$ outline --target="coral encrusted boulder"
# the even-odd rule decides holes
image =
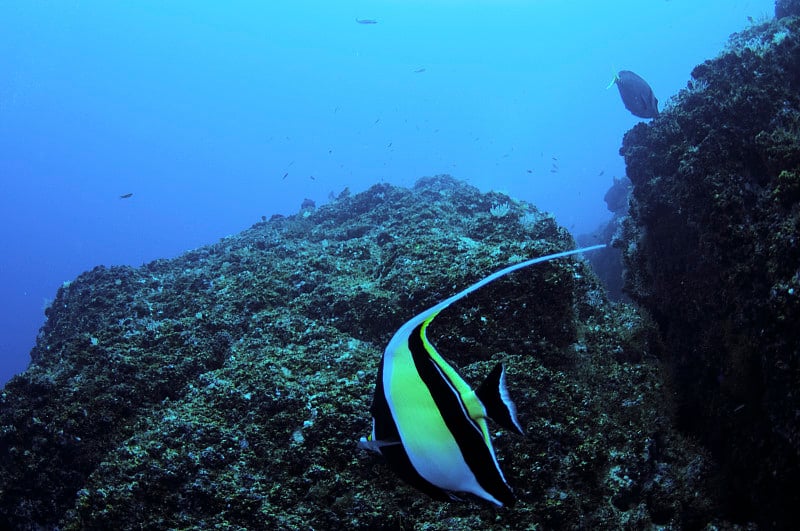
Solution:
[[[787,17],[752,27],[734,36],[723,54],[694,68],[690,84],[655,121],[638,125],[626,134],[621,151],[634,186],[629,222],[622,242],[627,269],[627,290],[633,299],[649,310],[665,340],[664,356],[678,394],[678,422],[708,447],[719,463],[724,493],[723,515],[739,523],[753,522],[769,527],[798,521],[800,517],[800,465],[800,198],[800,18]]]
[[[516,506],[497,508],[477,498],[455,503],[436,501],[401,482],[378,455],[358,449],[357,441],[370,431],[370,409],[379,359],[388,340],[407,319],[504,265],[574,247],[567,232],[533,206],[494,192],[485,194],[447,176],[421,179],[412,190],[382,184],[289,217],[276,217],[210,246],[141,267],[95,268],[60,288],[33,351],[29,369],[9,382],[0,396],[0,529],[476,529],[700,527],[716,520],[715,490],[708,456],[673,429],[668,387],[662,379],[655,328],[630,306],[610,303],[582,257],[559,259],[521,270],[490,284],[445,310],[429,328],[429,338],[470,384],[477,385],[499,360],[506,364],[510,391],[517,404],[525,437],[491,426],[499,461],[517,497]]]

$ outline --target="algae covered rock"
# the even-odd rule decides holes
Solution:
[[[778,19],[789,16],[800,16],[800,0],[776,0],[775,15]]]
[[[420,180],[412,190],[382,184],[288,218],[276,217],[213,245],[138,268],[96,268],[59,289],[27,371],[11,380],[0,396],[0,527],[22,529],[228,528],[239,529],[372,529],[613,528],[657,525],[701,526],[715,520],[715,503],[707,455],[672,429],[669,391],[657,362],[654,326],[630,306],[610,303],[583,259],[562,259],[538,265],[499,280],[447,309],[430,328],[429,337],[470,383],[476,386],[497,361],[504,361],[526,438],[493,429],[498,456],[519,500],[514,508],[497,509],[480,501],[438,503],[402,483],[375,455],[358,450],[356,441],[370,430],[370,407],[378,363],[387,340],[406,319],[506,264],[575,246],[567,232],[531,205],[497,193],[486,194],[444,175]]]
[[[781,525],[800,519],[799,465],[800,433],[797,414],[800,406],[800,235],[800,18],[789,17],[752,27],[733,37],[723,54],[694,68],[690,84],[658,118],[649,124],[639,124],[626,135],[621,149],[634,187],[629,220],[622,243],[627,269],[627,288],[632,298],[648,309],[660,327],[665,342],[664,357],[671,369],[679,398],[678,421],[682,427],[699,437],[719,461],[724,488],[724,516],[743,523],[753,521],[766,526]]]

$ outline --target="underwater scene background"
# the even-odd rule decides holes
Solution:
[[[97,265],[140,265],[156,258],[171,257],[237,232],[266,215],[296,213],[305,197],[321,205],[347,187],[357,193],[380,181],[409,186],[422,176],[448,172],[485,190],[503,190],[547,210],[575,234],[591,231],[610,216],[602,199],[613,178],[625,175],[618,149],[622,134],[639,120],[622,109],[615,89],[605,90],[616,69],[631,69],[645,76],[663,102],[685,85],[692,67],[722,50],[729,34],[773,12],[770,0],[722,1],[578,2],[501,0],[236,2],[232,5],[209,2],[109,2],[86,0],[45,3],[10,0],[0,3],[0,65],[5,76],[0,88],[0,234],[7,249],[0,254],[0,382],[25,368],[45,309],[60,284]],[[355,19],[375,19],[377,24],[358,24]]]
[[[0,8],[0,63],[8,76],[0,89],[0,218],[6,250],[0,257],[3,390],[0,394],[0,529],[379,529],[790,528],[800,519],[799,454],[800,182],[800,2],[670,2],[422,2],[170,3],[4,3]],[[402,481],[395,463],[363,450],[434,445],[435,440],[367,440],[379,395],[397,413],[408,398],[376,385],[384,349],[406,321],[508,264],[597,243],[607,248],[531,266],[499,279],[444,309],[427,331],[429,342],[473,389],[501,362],[524,436],[489,422],[488,445],[516,503],[501,507],[451,488],[458,501],[437,501]]]

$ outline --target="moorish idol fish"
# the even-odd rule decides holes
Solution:
[[[507,274],[530,265],[605,247],[596,245],[535,258],[512,265],[494,273],[419,314],[404,324],[391,339],[381,359],[371,411],[373,419],[371,434],[359,440],[359,447],[382,454],[390,466],[403,480],[434,498],[441,500],[460,500],[459,493],[473,494],[498,506],[513,505],[515,498],[498,464],[485,418],[490,417],[505,428],[523,435],[522,427],[517,419],[515,407],[508,393],[504,366],[498,363],[477,390],[472,390],[451,365],[444,360],[427,338],[426,330],[435,317],[448,306],[476,290]]]

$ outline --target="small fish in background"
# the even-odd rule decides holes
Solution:
[[[604,196],[604,200],[609,211],[615,213],[622,212],[628,208],[629,197],[633,187],[632,183],[626,175],[620,178],[613,177],[613,183]]]
[[[625,107],[634,115],[641,118],[654,118],[658,116],[658,101],[648,83],[638,75],[631,71],[623,70],[616,74],[607,89],[616,84]]]
[[[285,180],[287,177],[289,173],[287,172],[285,172],[282,177],[282,180]]]
[[[378,23],[378,21],[373,19],[355,19],[358,24],[367,25],[373,25]]]
[[[132,197],[133,195],[133,193],[126,193],[119,196],[119,199],[127,199]]]
[[[426,71],[426,68],[420,68],[412,71],[414,72],[412,73],[422,73]]]

